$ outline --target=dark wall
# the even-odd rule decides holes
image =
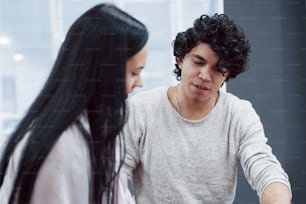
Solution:
[[[249,40],[252,47],[252,52],[250,57],[249,70],[227,84],[228,91],[233,93],[244,99],[250,100],[260,116],[265,128],[265,132],[268,139],[268,143],[273,147],[273,152],[278,158],[289,176],[291,182],[293,194],[293,204],[299,204],[306,203],[306,11],[305,0],[224,0],[224,12],[234,19],[244,30]],[[259,203],[256,193],[249,187],[240,169],[235,203]]]

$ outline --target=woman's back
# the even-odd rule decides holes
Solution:
[[[126,118],[125,103],[128,93],[136,87],[141,86],[140,73],[145,63],[146,47],[149,32],[143,24],[125,12],[110,4],[100,4],[93,7],[80,16],[72,25],[68,31],[55,62],[52,70],[43,88],[14,132],[10,137],[1,156],[0,167],[0,200],[5,197],[8,203],[41,203],[40,198],[46,203],[97,203],[104,201],[115,203],[116,199],[116,187],[118,169],[115,168],[115,147],[116,139],[124,124]],[[78,122],[79,117],[85,117],[87,122]],[[84,125],[88,127],[86,132]]]
[[[80,204],[89,203],[90,183],[91,169],[89,151],[87,143],[78,126],[75,124],[67,128],[61,135],[44,162],[37,174],[37,177],[31,200],[31,204],[52,203],[67,203]],[[3,184],[0,189],[0,197],[1,203],[8,203],[9,194],[12,190],[13,183],[18,169],[19,160],[23,149],[28,137],[26,136],[18,145],[11,158],[9,164],[7,171],[8,173],[5,175]],[[88,120],[83,116],[82,123],[83,127],[88,127]]]

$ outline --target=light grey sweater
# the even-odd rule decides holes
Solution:
[[[245,175],[252,188],[256,190],[259,197],[268,184],[275,181],[281,182],[290,187],[287,175],[267,144],[267,139],[264,134],[263,127],[258,116],[248,101],[242,100],[231,94],[220,91],[220,96],[214,109],[200,121],[188,120],[180,116],[171,105],[167,97],[167,87],[161,87],[140,93],[130,99],[129,104],[129,117],[124,129],[124,134],[126,145],[126,154],[125,161],[121,173],[133,176],[136,200],[140,204],[157,204],[172,203],[176,204],[219,203],[233,203],[235,196],[238,164],[240,160]]]

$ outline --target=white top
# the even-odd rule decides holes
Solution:
[[[82,204],[89,203],[89,192],[90,170],[90,159],[87,144],[83,136],[75,125],[72,125],[64,131],[50,152],[43,164],[38,174],[35,184],[31,200],[31,204],[56,204],[54,203],[63,204]],[[8,203],[9,196],[12,190],[12,186],[16,175],[16,170],[18,166],[20,155],[27,139],[27,135],[18,145],[9,164],[4,180],[4,182],[0,189],[0,199],[3,204]]]
[[[35,184],[33,193],[30,204],[86,204],[90,203],[89,200],[90,170],[91,172],[89,150],[84,137],[76,125],[72,125],[64,131],[50,152],[43,164],[38,174]],[[18,145],[10,161],[4,180],[3,184],[0,188],[0,204],[7,204],[12,189],[12,185],[16,175],[16,171],[19,163],[20,155],[27,139],[27,135]],[[126,192],[129,189],[123,185],[127,185],[125,177],[122,175],[118,183],[118,190],[119,194],[118,201],[119,204],[129,204],[134,202],[131,196]],[[82,116],[81,123],[89,133],[89,128],[87,120]]]
[[[270,147],[267,142],[261,122],[250,102],[242,100],[231,94],[220,91],[220,95],[216,105],[210,113],[200,120],[188,120],[179,115],[169,102],[167,95],[168,87],[162,87],[139,93],[130,99],[129,104],[130,108],[129,117],[123,131],[126,143],[126,151],[125,164],[120,173],[133,177],[136,200],[139,204],[182,203],[233,203],[236,189],[238,164],[239,159],[245,176],[252,188],[256,190],[259,197],[268,184],[275,181],[283,183],[290,189],[290,185],[287,175],[276,158],[272,153]]]

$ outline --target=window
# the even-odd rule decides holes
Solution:
[[[3,76],[1,82],[2,80],[2,92],[1,96],[2,102],[2,111],[5,112],[13,112],[13,114],[16,110],[16,98],[15,81],[15,77],[13,76]]]
[[[31,0],[20,0],[8,1],[9,0],[0,2],[0,92],[1,97],[0,104],[0,128],[6,119],[4,113],[13,115],[17,118],[22,115],[32,102],[44,83],[51,69],[61,43],[68,29],[74,20],[83,12],[94,5],[103,2],[98,0],[51,0],[47,1]],[[177,83],[175,77],[172,73],[174,66],[174,59],[172,55],[172,48],[171,44],[177,32],[183,31],[192,25],[194,19],[203,14],[213,14],[217,12],[223,13],[223,0],[113,0],[112,2],[137,18],[146,24],[150,33],[149,44],[149,52],[147,64],[143,73],[143,79],[144,87],[140,89],[136,89],[136,92],[162,85],[169,85]]]

